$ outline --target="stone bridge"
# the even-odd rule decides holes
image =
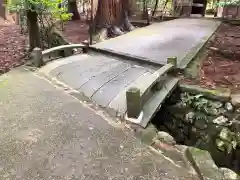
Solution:
[[[179,19],[153,24],[149,26],[137,29],[122,36],[105,41],[89,47],[81,45],[70,45],[54,48],[39,53],[43,56],[43,61],[53,53],[58,50],[76,48],[78,47],[87,49],[87,53],[70,56],[53,61],[40,68],[39,72],[50,79],[58,81],[73,90],[73,94],[80,96],[82,100],[89,101],[102,108],[114,116],[119,116],[144,127],[146,127],[148,123],[161,106],[161,104],[176,86],[179,80],[172,72],[180,71],[184,69],[212,35],[220,24],[219,21],[211,19],[200,19]]]

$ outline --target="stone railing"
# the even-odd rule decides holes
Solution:
[[[32,53],[31,56],[33,63],[36,67],[40,67],[46,63],[47,62],[51,60],[52,60],[53,57],[65,57],[73,55],[73,50],[79,48],[81,48],[85,54],[86,50],[87,51],[88,46],[87,46],[83,44],[71,44],[67,45],[63,45],[59,46],[44,50],[43,51],[39,48],[35,48]]]
[[[126,93],[127,113],[125,119],[133,123],[141,125],[142,127],[146,127],[148,123],[161,106],[161,104],[178,82],[178,79],[175,78],[173,81],[167,80],[166,79],[166,74],[171,71],[172,71],[176,68],[177,64],[177,59],[176,57],[172,57],[167,60],[168,64],[167,64],[148,77],[148,82],[143,82],[147,88],[143,89],[141,89],[137,87],[132,87],[127,90]],[[168,87],[164,88],[164,86],[168,84],[166,83],[170,84]],[[159,94],[155,97],[154,94]],[[170,82],[172,83],[167,83]]]

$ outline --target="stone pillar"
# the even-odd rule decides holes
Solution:
[[[40,67],[44,64],[43,61],[42,50],[39,48],[37,47],[33,49],[32,54],[32,59],[33,63],[36,67]]]
[[[168,57],[167,59],[167,63],[171,64],[175,67],[177,67],[177,57]]]
[[[141,100],[140,89],[133,87],[129,89],[128,89],[126,93],[127,109],[127,114],[128,118],[136,118],[136,120],[139,116],[141,112],[142,108]]]

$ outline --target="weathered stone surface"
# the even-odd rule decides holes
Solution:
[[[228,111],[233,111],[233,105],[231,103],[227,102],[225,105],[225,109]]]
[[[220,168],[220,171],[223,173],[225,180],[239,180],[240,178],[240,176],[238,174],[231,170],[227,168]]]
[[[157,134],[157,137],[156,138],[162,142],[173,145],[177,143],[176,142],[174,138],[169,134],[168,133],[163,131],[159,131]]]
[[[140,92],[140,91],[141,90],[136,87],[131,87],[133,88],[129,88],[126,93],[127,107],[127,114],[129,118],[138,118],[141,112],[142,108]]]
[[[214,124],[221,125],[228,125],[229,121],[226,117],[222,116],[220,116],[218,117],[212,121]]]
[[[56,180],[79,179],[103,180],[112,179],[121,180],[132,179],[147,180],[151,179],[178,180],[199,180],[198,176],[189,173],[187,169],[181,166],[177,166],[161,155],[154,153],[146,145],[142,143],[120,124],[116,123],[109,118],[105,118],[100,111],[93,110],[69,95],[62,88],[57,88],[49,82],[32,74],[33,73],[15,69],[8,74],[6,85],[0,89],[0,130],[1,134],[0,149],[0,180],[33,180],[35,179],[48,180],[58,179]]]
[[[219,23],[218,21],[212,21],[200,19],[176,19],[176,20],[161,22],[163,23],[155,23],[149,26],[143,28],[139,28],[124,35],[116,38],[113,38],[107,41],[104,41],[93,46],[93,47],[98,49],[105,50],[135,57],[139,57],[146,60],[154,63],[163,65],[167,63],[167,58],[170,56],[177,56],[178,60],[178,64],[183,69],[192,59],[192,55],[194,56],[196,53],[212,34],[215,30]]]
[[[199,174],[200,175],[201,175],[203,180],[219,180],[223,179],[223,174],[221,173],[216,165],[213,160],[209,152],[207,151],[201,150],[197,148],[191,147],[189,147],[188,150],[188,157],[190,161],[194,166],[195,164],[195,168]]]

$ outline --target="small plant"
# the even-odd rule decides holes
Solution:
[[[192,95],[188,93],[184,93],[181,99],[183,105],[184,103],[187,106],[194,108],[195,110],[203,112],[210,115],[218,115],[218,110],[222,105],[222,103],[211,101],[213,100],[209,100],[205,98],[204,98],[202,94],[194,95]]]

